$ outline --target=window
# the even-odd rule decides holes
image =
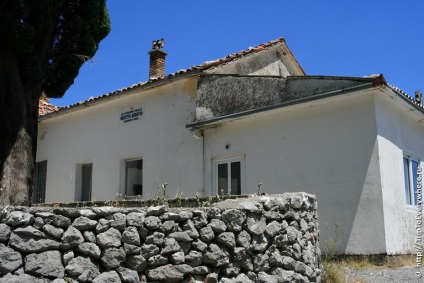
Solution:
[[[241,158],[232,158],[234,159],[218,160],[215,161],[215,189],[217,193],[222,194],[220,193],[235,195],[240,195],[242,191],[243,183],[242,173],[243,159]]]
[[[34,179],[34,184],[32,196],[32,202],[35,203],[44,203],[45,201],[46,180],[47,166],[47,161],[42,161],[40,162],[36,162],[35,166]]]
[[[90,201],[91,199],[92,185],[92,164],[84,164],[82,165],[81,178],[82,182],[81,183],[81,196],[80,200],[83,201]]]
[[[417,182],[419,162],[416,158],[409,156],[404,156],[403,159],[404,175],[405,189],[405,193],[406,201],[407,205],[416,206],[417,204],[417,196],[418,182]]]
[[[143,176],[143,161],[142,159],[139,159],[135,160],[130,160],[126,161],[125,172],[125,195],[129,196],[133,196],[142,195],[143,193],[143,188],[142,184]]]

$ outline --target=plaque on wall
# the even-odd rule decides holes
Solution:
[[[120,115],[120,120],[124,123],[126,123],[139,120],[143,114],[143,110],[140,104],[135,106],[132,106],[127,108],[123,110],[122,111]]]

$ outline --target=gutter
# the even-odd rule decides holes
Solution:
[[[83,103],[72,106],[68,108],[64,108],[60,110],[43,115],[38,117],[38,123],[48,119],[69,113],[75,111],[99,104],[107,101],[119,98],[122,96],[126,96],[138,91],[148,89],[176,81],[177,80],[198,75],[201,71],[196,69],[191,71],[188,73],[181,74],[174,76],[168,76],[162,79],[156,80],[151,82],[147,82],[139,86],[137,86],[131,89],[126,89],[120,92],[107,94],[103,97],[95,98],[92,100],[84,101]]]
[[[193,130],[201,128],[206,128],[215,126],[222,123],[240,119],[256,114],[277,109],[322,99],[363,90],[370,89],[379,85],[387,85],[384,83],[379,83],[372,82],[356,86],[334,91],[324,93],[301,98],[287,101],[267,106],[260,107],[255,109],[248,110],[215,118],[193,123],[186,125],[186,128],[189,128]]]

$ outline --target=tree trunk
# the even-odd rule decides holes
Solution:
[[[38,101],[40,93],[40,84],[36,85],[30,85],[22,81],[21,71],[15,52],[4,46],[0,50],[0,163],[0,205],[31,205],[32,188],[35,159],[37,144]]]

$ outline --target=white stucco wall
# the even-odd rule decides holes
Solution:
[[[299,66],[284,44],[282,45],[278,45],[271,47],[264,51],[234,60],[226,64],[224,64],[206,71],[206,73],[217,74],[228,74],[251,75],[259,75],[288,76],[301,76],[303,73]]]
[[[372,93],[344,95],[333,98],[277,110],[205,130],[205,186],[207,194],[217,194],[213,189],[213,160],[220,158],[239,156],[244,156],[245,193],[255,193],[259,182],[263,183],[261,190],[269,194],[296,191],[308,192],[317,195],[320,226],[320,243],[323,248],[328,241],[334,240],[334,225],[338,223],[337,231],[340,241],[337,252],[351,254],[384,253],[386,248],[385,243],[383,209],[380,182],[374,101]],[[225,145],[230,145],[228,150]]]
[[[168,197],[173,197],[181,192],[194,191],[202,191],[202,142],[193,138],[185,125],[193,121],[195,109],[196,89],[196,78],[178,80],[169,84],[138,92],[113,100],[45,120],[39,123],[39,133],[37,161],[47,160],[47,177],[46,202],[62,202],[75,200],[75,191],[80,185],[77,175],[77,164],[93,163],[92,184],[92,200],[113,200],[118,192],[124,193],[125,159],[143,158],[143,189],[145,197],[153,197],[159,194],[157,184],[168,183],[167,192]],[[140,120],[124,123],[120,120],[120,114],[130,107],[139,105],[143,108],[143,113]]]
[[[47,160],[47,175],[46,202],[60,202],[77,200],[81,185],[81,164],[93,163],[92,180],[92,199],[99,200],[114,199],[117,193],[124,193],[125,179],[125,160],[143,158],[143,191],[145,197],[155,197],[158,193],[158,186],[162,183],[168,183],[167,196],[173,197],[183,192],[185,196],[194,196],[196,192],[203,192],[203,141],[193,138],[190,132],[185,126],[193,122],[195,117],[197,77],[187,79],[182,79],[147,90],[139,90],[132,94],[124,96],[51,118],[40,121],[37,155],[37,161]],[[282,44],[212,69],[211,72],[265,75],[287,75],[301,74],[301,70],[283,43]],[[119,118],[122,112],[127,111],[131,106],[144,108],[140,120],[124,124]]]
[[[415,219],[417,212],[411,207],[407,208],[404,187],[404,178],[403,165],[402,161],[404,153],[415,157],[424,161],[424,124],[419,120],[422,120],[422,114],[418,114],[416,110],[411,111],[412,107],[407,105],[398,98],[395,100],[386,93],[382,93],[376,97],[376,113],[378,129],[378,143],[381,171],[385,226],[387,254],[410,253],[414,253],[413,244],[416,236]]]

